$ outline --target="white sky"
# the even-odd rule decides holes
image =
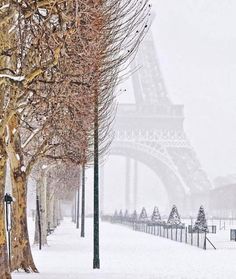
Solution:
[[[153,10],[156,16],[152,28],[161,69],[168,93],[173,102],[185,105],[185,130],[194,148],[203,167],[207,172],[210,178],[236,172],[236,27],[236,0],[152,0]],[[132,95],[125,97],[132,99]]]

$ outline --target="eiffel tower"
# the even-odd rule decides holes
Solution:
[[[111,155],[121,155],[127,157],[127,180],[129,180],[130,158],[143,163],[153,170],[163,183],[168,194],[170,203],[176,204],[181,208],[190,208],[193,198],[198,203],[202,203],[202,193],[207,193],[212,187],[212,186],[206,174],[202,168],[192,147],[184,131],[183,123],[184,121],[183,105],[179,105],[173,104],[168,96],[160,69],[153,40],[150,33],[142,43],[139,51],[133,63],[133,69],[140,66],[140,69],[135,72],[132,77],[135,100],[135,104],[119,104],[115,126],[116,135],[111,150]],[[126,189],[126,207],[130,208],[129,186],[129,182],[127,182]],[[135,190],[132,198],[137,200],[137,190]],[[195,198],[199,196],[199,201]]]

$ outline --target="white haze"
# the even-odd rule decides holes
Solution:
[[[236,49],[236,16],[236,1],[222,0],[199,0],[195,1],[185,0],[178,1],[172,0],[153,0],[153,10],[157,13],[152,27],[161,68],[169,95],[174,102],[185,104],[185,130],[194,148],[203,167],[211,178],[236,172]]]
[[[152,31],[160,66],[169,97],[175,103],[184,105],[185,118],[184,127],[186,134],[192,145],[203,168],[211,180],[218,176],[224,176],[236,172],[236,69],[236,24],[236,1],[183,0],[179,1],[173,0],[153,0],[153,12],[155,16],[152,26]],[[111,156],[105,166],[105,211],[110,211],[116,208],[124,208],[125,204],[125,162],[124,158]],[[138,184],[139,192],[138,196],[137,209],[144,205],[150,208],[155,204],[159,204],[161,212],[168,208],[168,198],[165,193],[164,186],[155,174],[139,162],[139,179]],[[133,103],[134,99],[131,81],[127,81],[118,88],[118,92],[126,90],[126,92],[119,95],[119,103]],[[92,177],[89,177],[89,184],[92,185]]]

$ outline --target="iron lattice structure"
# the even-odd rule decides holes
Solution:
[[[183,105],[179,105],[173,104],[168,96],[163,80],[155,50],[154,44],[150,35],[145,39],[135,60],[132,67],[142,66],[133,76],[133,84],[135,100],[135,104],[123,104],[119,105],[115,124],[116,134],[112,147],[111,153],[115,155],[121,155],[132,158],[145,164],[153,170],[162,181],[167,190],[170,202],[182,204],[187,202],[191,203],[191,197],[201,196],[203,192],[206,193],[212,188],[211,183],[201,166],[193,149],[185,133],[183,124],[184,120]]]

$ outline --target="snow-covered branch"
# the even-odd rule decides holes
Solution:
[[[9,8],[10,5],[8,4],[6,4],[0,7],[0,11],[2,11],[8,8]]]
[[[16,76],[5,74],[0,74],[0,78],[6,78],[12,80],[21,82],[21,81],[25,80],[25,76]]]
[[[39,128],[38,128],[34,130],[31,134],[22,145],[22,148],[25,148],[30,142],[37,134],[40,130]]]

